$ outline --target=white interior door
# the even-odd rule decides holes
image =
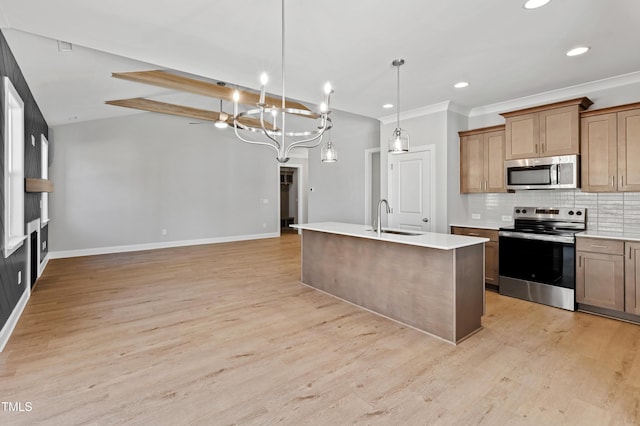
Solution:
[[[389,155],[389,201],[393,212],[389,216],[389,226],[395,228],[423,231],[432,231],[435,218],[432,200],[433,170],[433,153],[431,147],[420,151],[403,154]]]

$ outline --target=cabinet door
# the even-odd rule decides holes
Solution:
[[[506,147],[505,156],[506,160],[515,159],[530,158],[539,156],[539,117],[538,113],[530,113],[506,118]]]
[[[625,261],[625,312],[636,315],[640,315],[640,243],[632,243],[626,242],[626,248],[627,258]]]
[[[483,134],[476,134],[462,137],[460,141],[461,146],[460,169],[460,193],[474,193],[483,192],[485,187],[484,170],[484,147]]]
[[[617,119],[615,113],[599,115],[581,118],[581,187],[584,192],[609,192],[617,190],[617,132],[616,125]]]
[[[486,182],[485,187],[485,192],[506,192],[505,171],[504,161],[505,135],[505,131],[497,131],[484,134],[485,169],[484,173]]]
[[[553,156],[562,155],[579,154],[580,146],[580,138],[579,128],[580,122],[578,106],[568,106],[539,112],[540,140],[540,156]]]
[[[632,191],[636,192],[640,191],[640,109],[636,109],[617,113],[617,130],[618,152],[618,189],[622,191]]]
[[[497,242],[490,241],[490,242],[485,243],[485,282],[490,283],[495,285],[499,285],[499,259],[498,254],[499,252],[498,247],[499,247]]]
[[[624,261],[623,256],[576,251],[577,258],[576,283],[576,302],[584,304],[620,311],[624,311]]]

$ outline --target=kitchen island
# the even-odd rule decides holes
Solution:
[[[394,320],[455,344],[481,329],[481,317],[484,311],[484,244],[489,239],[438,233],[415,233],[411,235],[384,233],[380,236],[369,226],[332,222],[292,225],[302,231],[302,283],[378,314]]]

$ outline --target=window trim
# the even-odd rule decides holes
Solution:
[[[41,178],[47,180],[48,176],[49,143],[47,139],[44,134],[40,134],[41,150]],[[45,226],[49,223],[50,219],[49,214],[49,192],[41,192],[41,215],[40,220],[41,227]]]
[[[3,101],[4,111],[4,193],[4,235],[3,254],[6,259],[22,246],[26,238],[24,220],[24,148],[25,142],[24,121],[24,102],[8,77],[3,76],[4,97]]]

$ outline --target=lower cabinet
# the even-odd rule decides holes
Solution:
[[[451,233],[453,234],[489,238],[489,242],[485,243],[485,283],[495,286],[496,289],[499,284],[499,254],[498,231],[494,230],[479,228],[471,228],[451,226]]]
[[[627,242],[625,248],[628,255],[625,259],[625,312],[636,315],[640,315],[640,243],[634,242]]]
[[[618,316],[624,319],[640,322],[640,243],[620,240],[614,240],[578,237],[576,241],[576,300],[578,304],[589,305],[583,309],[588,311],[590,307],[607,309],[606,313]]]

